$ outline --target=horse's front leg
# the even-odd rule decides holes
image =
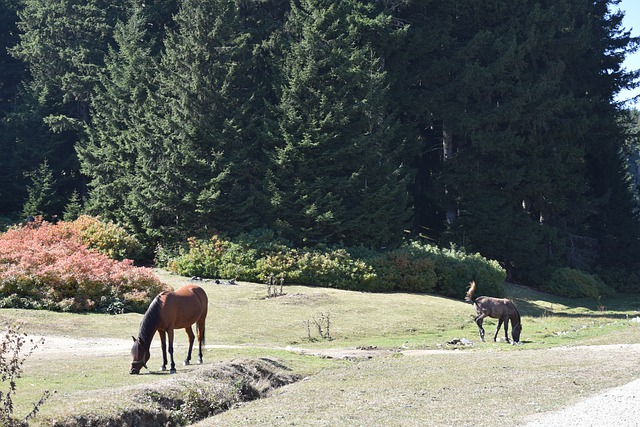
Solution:
[[[176,371],[174,360],[174,350],[173,346],[174,338],[174,330],[170,328],[167,332],[168,338],[168,347],[171,364],[170,367],[170,373],[175,375]]]
[[[162,372],[166,370],[167,361],[166,348],[166,335],[165,331],[159,330],[158,332],[160,336],[163,361],[161,368]]]
[[[192,353],[192,348],[194,343],[195,337],[194,333],[191,326],[188,326],[185,330],[188,336],[188,343],[189,343],[187,355],[185,360],[184,363],[185,366],[190,364],[191,357]]]
[[[504,321],[505,341],[506,340],[507,343],[511,343],[511,341],[509,337],[508,336],[508,332],[509,318],[506,318]]]

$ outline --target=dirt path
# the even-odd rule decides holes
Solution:
[[[576,404],[559,411],[538,416],[524,426],[528,427],[562,426],[567,427],[597,427],[611,425],[618,427],[628,427],[640,425],[640,379],[586,399]]]
[[[44,338],[44,344],[39,346],[34,352],[33,356],[48,356],[58,353],[71,353],[89,355],[108,355],[129,354],[133,340],[108,338],[73,338],[61,336],[31,336],[34,342]],[[400,353],[409,356],[422,356],[430,354],[457,353],[462,353],[454,350],[390,350],[373,347],[310,349],[289,346],[284,348],[276,348],[280,350],[285,350],[295,353],[320,357],[340,359],[366,359]],[[205,345],[205,349],[228,348],[244,348],[247,346],[237,345]],[[151,348],[159,351],[160,343],[158,339],[152,342]],[[175,344],[176,348],[186,347],[186,341]]]

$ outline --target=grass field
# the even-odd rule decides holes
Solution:
[[[523,316],[522,346],[511,346],[503,342],[479,342],[473,307],[463,301],[428,295],[360,293],[321,288],[285,286],[283,296],[267,299],[266,286],[257,284],[221,285],[201,283],[209,295],[205,365],[243,359],[273,359],[305,379],[276,390],[270,397],[239,405],[231,410],[203,421],[200,425],[505,425],[518,425],[538,413],[555,409],[604,389],[623,384],[639,377],[640,324],[632,320],[640,314],[640,296],[627,296],[600,301],[558,299],[520,286],[508,285],[506,294],[515,300]],[[26,413],[44,390],[56,391],[43,406],[35,424],[51,425],[53,420],[73,415],[117,412],[132,405],[129,390],[170,381],[187,381],[204,367],[180,367],[176,376],[156,372],[160,364],[159,348],[154,347],[149,365],[151,372],[136,376],[129,375],[131,335],[136,335],[142,315],[86,315],[5,309],[0,310],[1,324],[22,322],[22,330],[30,336],[46,336],[51,346],[57,336],[75,340],[72,348],[63,351],[47,350],[47,342],[26,361],[23,378],[19,379],[16,414]],[[366,348],[380,352],[373,357],[338,357],[342,349]],[[186,334],[176,332],[176,359],[181,361],[186,350]],[[176,288],[189,280],[159,271],[160,278]],[[472,346],[457,347],[446,344],[455,338],[465,338],[473,342]],[[331,340],[320,338],[315,322],[329,328]],[[488,337],[497,323],[489,319],[485,323]],[[334,357],[321,356],[329,350]]]

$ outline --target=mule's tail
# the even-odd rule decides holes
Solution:
[[[465,301],[474,302],[475,302],[475,299],[473,297],[473,295],[475,291],[477,286],[475,281],[471,281],[467,292],[465,297]]]

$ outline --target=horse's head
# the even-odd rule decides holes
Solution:
[[[146,364],[150,357],[149,347],[139,338],[132,337],[134,342],[131,352],[132,357],[132,361],[131,365],[130,374],[139,374],[142,367],[147,368]]]
[[[513,343],[519,343],[520,341],[520,335],[522,330],[522,326],[521,323],[519,323],[512,328],[512,333]]]

